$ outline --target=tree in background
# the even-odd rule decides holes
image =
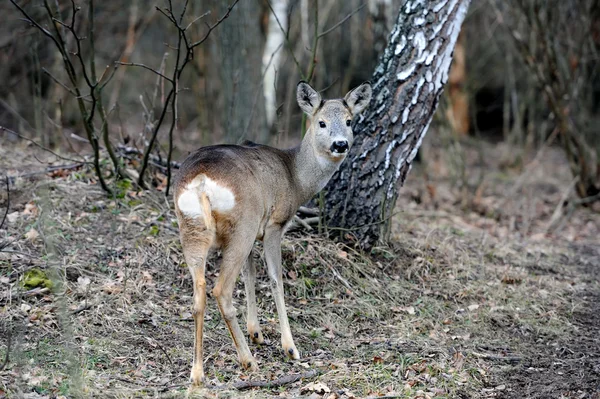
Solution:
[[[361,245],[368,247],[385,238],[389,232],[390,222],[397,197],[397,190],[403,183],[409,171],[436,109],[441,92],[448,78],[454,47],[469,5],[470,0],[420,0],[406,0],[401,3],[400,11],[385,51],[372,77],[374,93],[370,106],[354,124],[355,142],[345,162],[326,187],[325,202],[326,226],[353,234]]]
[[[231,12],[228,23],[223,25],[217,33],[220,57],[215,61],[219,63],[219,73],[224,100],[222,116],[222,126],[225,133],[224,141],[228,143],[236,143],[248,138],[262,142],[267,142],[269,135],[266,119],[264,94],[261,87],[262,79],[262,72],[260,67],[262,59],[262,37],[260,26],[261,7],[259,0],[245,0],[239,2]],[[227,10],[228,2],[218,1],[219,15]]]
[[[600,79],[598,73],[598,60],[600,53],[599,25],[600,17],[600,3],[596,0],[549,1],[545,0],[514,0],[504,1],[490,0],[490,5],[494,7],[498,20],[511,37],[518,56],[533,79],[536,92],[543,95],[532,100],[537,103],[541,100],[546,104],[542,108],[543,119],[553,122],[551,129],[557,133],[575,179],[575,189],[583,204],[600,200],[600,141],[598,137],[597,118],[595,110],[598,106],[597,96]],[[525,104],[530,108],[537,104]]]

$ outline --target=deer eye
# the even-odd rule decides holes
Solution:
[[[349,118],[346,122],[346,125],[349,126],[351,125],[351,121]]]
[[[319,125],[321,128],[326,128],[326,126],[325,122],[321,121],[320,120]]]

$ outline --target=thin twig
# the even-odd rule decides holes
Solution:
[[[128,62],[125,62],[115,61],[115,64],[127,66],[131,66],[140,67],[148,70],[152,72],[166,80],[172,83],[172,79],[168,77],[156,70],[144,64]]]
[[[208,27],[209,28],[204,37],[198,41],[193,43],[189,46],[190,50],[196,47],[201,44],[207,40],[211,32],[227,18],[228,18],[231,12],[236,5],[239,1],[240,0],[235,0],[228,8],[224,15],[220,18],[218,19],[216,23]]]
[[[271,381],[242,381],[235,383],[230,387],[226,386],[210,387],[216,389],[224,389],[233,388],[239,390],[245,390],[253,388],[266,388],[270,389],[279,387],[293,383],[298,381],[302,379],[310,378],[314,377],[319,374],[319,370],[310,370],[310,371],[303,373],[287,375]]]
[[[34,140],[12,130],[2,126],[0,126],[0,131],[5,131],[16,136],[33,144],[39,148],[45,151],[50,153],[55,156],[63,160],[74,162],[77,162],[84,163],[88,164],[90,162],[76,160],[62,156],[58,154],[52,150],[45,147],[38,143]]]
[[[330,28],[320,33],[318,36],[320,38],[330,33],[343,24],[348,20],[355,14],[357,13],[365,7],[368,4],[364,3],[349,14],[337,23]]]

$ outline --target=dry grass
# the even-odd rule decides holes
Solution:
[[[599,347],[568,346],[596,330],[582,322],[590,310],[590,299],[600,291],[598,281],[591,276],[598,271],[600,255],[592,235],[567,243],[558,229],[553,236],[534,236],[547,219],[535,215],[526,235],[510,225],[511,211],[507,208],[500,213],[464,211],[449,177],[427,182],[416,169],[404,191],[391,245],[368,254],[314,235],[295,233],[288,235],[283,246],[286,298],[293,332],[303,358],[296,362],[286,361],[279,347],[278,322],[265,271],[261,267],[258,277],[259,316],[267,343],[253,349],[261,370],[249,375],[238,367],[233,346],[213,299],[209,297],[205,338],[205,370],[210,384],[223,389],[201,389],[197,397],[295,397],[312,393],[301,388],[314,381],[326,385],[331,392],[316,397],[362,397],[384,395],[399,397],[532,397],[544,386],[535,379],[570,370],[582,378],[577,388],[591,396],[600,371],[588,370],[599,357],[588,356],[588,363],[573,363],[579,354]],[[0,360],[5,358],[10,337],[9,361],[0,374],[0,397],[186,397],[192,345],[191,284],[181,256],[174,214],[160,192],[139,193],[124,184],[115,198],[107,199],[95,185],[90,185],[84,170],[51,179],[18,180],[14,186],[10,221],[6,230],[0,230],[0,239],[11,242],[0,255],[0,282],[3,286]],[[230,384],[242,380],[270,380],[311,369],[320,371],[318,377],[277,388],[236,392]],[[42,270],[54,286],[38,295],[21,296],[32,288],[22,287],[32,269]],[[478,200],[492,210],[502,188],[494,181]],[[599,221],[597,212],[576,210],[573,223],[588,226]],[[241,324],[246,316],[241,282],[236,295]],[[212,260],[206,273],[211,286],[218,270]],[[550,395],[569,397],[577,391],[569,386]],[[498,179],[513,185],[518,174]],[[436,196],[427,190],[426,184],[435,184]],[[570,368],[552,364],[561,361]]]

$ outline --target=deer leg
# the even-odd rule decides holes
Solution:
[[[281,336],[281,341],[283,349],[287,356],[292,359],[300,359],[300,354],[294,343],[290,328],[285,305],[282,275],[281,254],[281,240],[283,231],[280,229],[265,232],[264,247],[268,273],[272,281],[271,287],[277,310],[280,322]]]
[[[232,337],[237,351],[240,364],[246,369],[257,370],[257,363],[251,353],[244,335],[237,321],[236,310],[233,304],[233,291],[235,287],[236,280],[251,251],[254,241],[254,237],[248,239],[249,235],[236,234],[236,237],[231,239],[229,245],[224,245],[225,249],[223,252],[219,278],[213,290],[213,294]]]
[[[192,278],[194,291],[193,296],[193,315],[195,326],[193,363],[190,378],[193,386],[197,386],[201,385],[205,378],[203,368],[203,332],[204,316],[206,304],[206,292],[205,269],[206,260],[209,250],[208,246],[190,244],[184,248],[184,255]]]
[[[251,341],[257,344],[262,344],[264,340],[260,327],[257,314],[257,310],[255,290],[256,278],[256,269],[252,253],[248,257],[246,264],[246,269],[244,274],[244,278],[247,306],[247,330]]]

